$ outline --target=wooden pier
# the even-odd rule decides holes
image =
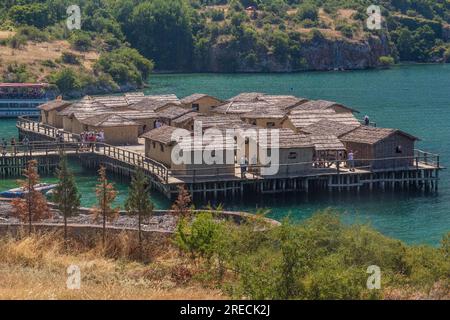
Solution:
[[[300,173],[290,174],[288,166],[283,175],[267,176],[260,176],[261,166],[251,166],[242,178],[239,165],[235,167],[235,175],[221,175],[219,167],[216,174],[211,174],[211,170],[184,170],[181,174],[145,156],[143,146],[119,147],[98,143],[94,146],[83,146],[75,135],[64,131],[64,143],[55,143],[57,134],[61,130],[27,119],[19,118],[17,125],[20,137],[26,136],[33,141],[29,146],[16,145],[16,153],[9,151],[0,161],[0,173],[2,177],[18,175],[28,160],[37,158],[41,172],[49,172],[57,166],[61,151],[65,151],[66,156],[78,159],[84,167],[96,169],[102,164],[109,171],[128,180],[139,166],[150,179],[152,188],[157,190],[170,199],[178,193],[178,186],[185,185],[193,196],[208,199],[214,199],[220,197],[242,197],[246,194],[274,194],[294,192],[306,192],[349,191],[354,192],[380,190],[421,190],[429,192],[438,192],[439,172],[442,168],[439,155],[416,150],[414,156],[407,158],[412,165],[407,167],[396,166],[396,162],[405,163],[405,158],[376,159],[358,160],[362,165],[351,171],[345,167],[345,161],[316,161],[307,164],[311,168]],[[372,170],[375,161],[392,161],[392,169]]]

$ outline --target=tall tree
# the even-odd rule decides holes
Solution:
[[[44,195],[34,188],[40,183],[40,178],[37,169],[37,160],[32,160],[28,162],[27,167],[24,171],[23,176],[24,174],[25,179],[18,182],[24,192],[24,197],[15,199],[12,201],[13,211],[13,215],[19,218],[24,223],[28,222],[29,226],[29,235],[32,231],[32,222],[51,217],[50,211],[47,204],[47,201]]]
[[[96,187],[96,194],[98,201],[98,205],[93,208],[92,211],[95,220],[102,219],[102,225],[103,229],[102,236],[103,245],[105,248],[106,240],[106,224],[107,220],[114,221],[118,216],[119,212],[119,208],[113,208],[112,205],[117,196],[117,192],[115,189],[113,184],[108,181],[106,174],[106,168],[102,165],[99,170],[99,176],[98,183]]]
[[[186,0],[153,0],[151,1],[143,1],[134,7],[133,11],[125,23],[125,32],[131,44],[145,56],[154,60],[156,68],[160,70],[173,70],[174,66],[178,69],[189,69],[193,50],[193,39],[191,19],[191,8]]]
[[[64,237],[67,242],[67,218],[76,214],[80,207],[80,195],[77,188],[74,177],[71,171],[69,170],[66,157],[62,156],[59,166],[57,170],[57,176],[59,180],[58,186],[56,187],[54,195],[54,200],[57,205],[59,210],[62,214],[64,218]]]
[[[148,180],[144,173],[139,167],[132,179],[131,185],[129,189],[129,195],[125,205],[127,212],[131,215],[138,215],[138,222],[139,242],[140,250],[142,250],[142,242],[141,225],[144,218],[152,215],[154,206],[150,198],[150,190],[148,186]]]
[[[178,196],[172,207],[172,209],[177,215],[181,217],[185,217],[188,216],[191,210],[192,201],[191,196],[187,190],[186,189],[184,185],[178,187],[179,191]]]

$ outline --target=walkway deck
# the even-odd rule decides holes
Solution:
[[[438,191],[439,171],[441,168],[439,155],[416,150],[414,157],[408,158],[412,165],[408,167],[401,166],[395,167],[396,160],[405,160],[400,158],[357,160],[368,165],[356,168],[353,172],[346,168],[344,161],[312,162],[303,164],[311,168],[307,170],[271,176],[262,176],[258,174],[262,166],[250,166],[245,176],[241,178],[240,167],[236,166],[234,175],[226,174],[221,176],[219,167],[216,174],[211,174],[211,169],[203,170],[189,170],[182,175],[158,162],[145,156],[145,148],[143,144],[132,146],[113,146],[105,144],[97,144],[96,148],[81,145],[78,141],[77,136],[64,131],[64,143],[59,144],[55,143],[58,129],[27,119],[19,118],[17,126],[21,135],[27,135],[31,140],[48,142],[34,143],[34,147],[17,145],[16,153],[11,155],[11,149],[3,159],[0,165],[0,174],[5,171],[8,163],[7,158],[22,159],[33,157],[57,157],[63,149],[67,155],[78,157],[85,166],[96,168],[102,163],[111,171],[122,176],[129,177],[139,165],[151,179],[151,185],[169,197],[177,193],[177,186],[184,185],[194,194],[198,193],[206,196],[212,194],[216,197],[219,193],[235,195],[242,194],[246,191],[260,193],[277,193],[295,191],[307,191],[311,188],[315,188],[332,190],[353,189],[359,190],[364,187],[370,189],[377,188],[383,190],[389,187],[413,188]],[[392,161],[393,167],[388,169],[378,170],[372,170],[371,165],[374,161],[387,160]],[[18,165],[25,165],[23,159]],[[290,164],[287,169],[282,171],[289,171]]]

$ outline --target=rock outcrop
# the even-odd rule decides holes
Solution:
[[[389,56],[391,53],[388,40],[386,36],[375,36],[371,35],[362,40],[338,39],[328,39],[324,37],[317,37],[303,41],[300,50],[301,61],[295,61],[289,57],[282,62],[274,53],[269,50],[261,50],[255,53],[256,58],[251,63],[240,55],[237,49],[225,42],[214,45],[210,48],[208,62],[203,60],[201,70],[207,72],[291,72],[309,70],[349,70],[373,68],[379,66],[379,58],[382,56]]]

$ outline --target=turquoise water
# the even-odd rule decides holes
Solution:
[[[443,166],[448,166],[450,155],[450,65],[423,65],[398,67],[388,70],[358,71],[348,72],[317,72],[297,74],[219,74],[153,75],[147,94],[174,93],[181,97],[197,92],[205,93],[222,98],[227,98],[244,91],[256,91],[277,94],[291,94],[312,99],[323,99],[334,100],[361,111],[361,118],[367,113],[379,126],[400,128],[421,138],[418,147],[425,150],[441,154]],[[379,193],[358,195],[354,194],[312,195],[308,197],[294,195],[248,199],[241,203],[222,201],[227,208],[253,211],[257,208],[270,208],[270,217],[279,218],[290,214],[294,218],[300,220],[308,217],[318,210],[330,207],[340,211],[345,221],[352,222],[368,222],[385,234],[412,243],[424,243],[437,245],[444,234],[450,231],[450,186],[448,169],[441,173],[440,192],[436,195]],[[93,188],[96,183],[92,173],[84,173],[78,170],[78,180],[81,190],[85,192],[83,200],[84,204],[90,204],[94,202]],[[0,134],[15,134],[14,121],[1,120]],[[127,186],[119,181],[115,181],[119,191],[119,202],[125,198]],[[155,201],[158,207],[166,207],[170,204],[156,196]],[[14,181],[0,182],[0,188],[14,184]]]

